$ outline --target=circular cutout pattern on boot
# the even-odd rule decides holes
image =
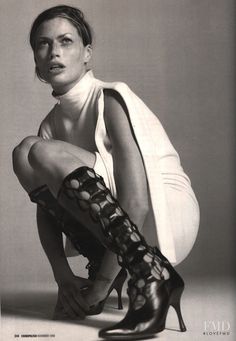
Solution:
[[[135,300],[133,304],[134,311],[135,310],[137,310],[143,307],[146,302],[146,298],[142,295],[138,295]]]
[[[80,182],[76,179],[72,179],[70,182],[71,188],[76,189],[78,189],[80,186]]]

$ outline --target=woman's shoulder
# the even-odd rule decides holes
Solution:
[[[127,83],[126,83],[122,81],[116,81],[108,82],[97,79],[96,78],[96,83],[98,91],[100,92],[104,92],[108,93],[109,91],[110,90],[114,92],[115,91],[119,92],[128,91],[126,90],[131,91],[131,90]]]

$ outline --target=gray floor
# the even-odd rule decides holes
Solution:
[[[55,286],[49,290],[44,288],[40,290],[33,288],[26,290],[11,292],[5,291],[2,296],[2,314],[1,333],[3,341],[16,340],[18,334],[20,339],[55,340],[63,340],[94,341],[98,340],[98,330],[103,327],[110,325],[119,320],[124,316],[127,306],[128,301],[126,295],[124,298],[125,309],[121,311],[116,309],[117,300],[115,294],[111,296],[107,302],[103,313],[97,316],[90,317],[83,321],[68,321],[66,322],[52,321],[51,318],[56,298]],[[197,281],[185,279],[186,287],[182,300],[182,312],[188,330],[184,333],[178,332],[178,324],[177,317],[174,311],[170,308],[167,319],[165,331],[155,336],[153,339],[158,340],[226,340],[230,341],[236,339],[234,326],[235,312],[235,288],[232,282],[228,280],[212,280]],[[223,330],[225,328],[226,334],[222,336]]]

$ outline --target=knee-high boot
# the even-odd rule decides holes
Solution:
[[[184,287],[184,282],[171,265],[158,249],[148,246],[144,238],[140,233],[137,227],[132,222],[116,200],[112,196],[109,189],[105,185],[104,180],[91,169],[87,167],[80,167],[74,171],[65,178],[58,194],[58,201],[63,207],[79,221],[83,212],[87,219],[91,219],[95,228],[100,230],[99,234],[102,234],[105,246],[117,254],[119,263],[127,269],[131,277],[128,284],[129,308],[125,318],[120,322],[112,327],[101,330],[99,334],[100,337],[117,340],[147,337],[151,336],[161,331],[165,328],[165,321],[170,304],[174,307],[178,315],[181,332],[186,330],[180,311],[180,300]]]

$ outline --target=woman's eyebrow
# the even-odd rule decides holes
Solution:
[[[58,38],[62,38],[67,35],[69,34],[72,35],[72,33],[68,32],[63,34],[62,34],[57,37]]]
[[[66,33],[60,34],[60,35],[56,37],[56,39],[60,39],[69,34],[70,35],[72,35],[72,33],[68,32]],[[51,39],[51,37],[45,36],[41,35],[43,36],[39,36],[38,39]]]

